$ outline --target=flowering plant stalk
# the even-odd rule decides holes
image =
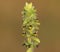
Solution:
[[[39,27],[40,24],[38,18],[37,20],[36,11],[34,7],[33,5],[32,7],[32,3],[27,3],[26,1],[26,6],[25,4],[24,9],[22,13],[23,17],[23,25],[22,23],[23,27],[23,33],[22,33],[25,38],[24,44],[23,45],[27,47],[27,51],[25,52],[34,52],[34,48],[38,46],[40,42],[40,39],[38,38],[38,34],[37,34]]]

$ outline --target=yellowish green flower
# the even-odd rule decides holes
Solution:
[[[35,7],[31,4],[33,3],[27,3],[26,1],[26,4],[24,8],[23,15],[23,22],[22,26],[24,26],[23,29],[23,35],[26,39],[25,38],[24,44],[27,48],[27,52],[33,52],[33,50],[36,46],[37,48],[37,46],[40,42],[40,40],[37,35],[39,34],[35,33],[38,31],[40,23],[39,24],[39,20],[37,20],[36,11],[34,8]]]
[[[26,1],[26,6],[23,8],[28,11],[32,9],[33,8],[32,3],[27,3]]]

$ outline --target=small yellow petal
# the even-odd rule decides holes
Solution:
[[[27,1],[26,3],[26,7],[28,5]]]
[[[31,8],[32,7],[32,3],[30,3],[28,7]]]

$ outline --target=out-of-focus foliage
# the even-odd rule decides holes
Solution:
[[[32,3],[27,3],[26,1],[26,4],[22,13],[23,17],[23,36],[26,38],[23,45],[24,45],[28,48],[27,52],[33,52],[31,51],[32,49],[30,48],[35,47],[40,43],[39,37],[38,39],[38,35],[37,32],[38,34],[39,24],[40,26],[39,20],[38,20],[36,15],[36,11],[34,7],[33,5],[32,7]]]

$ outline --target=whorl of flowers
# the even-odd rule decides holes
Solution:
[[[33,48],[37,47],[40,42],[39,38],[38,37],[38,33],[37,35],[39,28],[39,24],[40,26],[39,20],[38,20],[36,15],[36,11],[34,7],[33,5],[32,7],[32,3],[27,3],[26,1],[26,4],[22,13],[23,17],[23,22],[22,27],[23,25],[23,31],[22,35],[25,37],[24,44],[22,44],[28,48],[27,51],[28,52],[33,52]]]

